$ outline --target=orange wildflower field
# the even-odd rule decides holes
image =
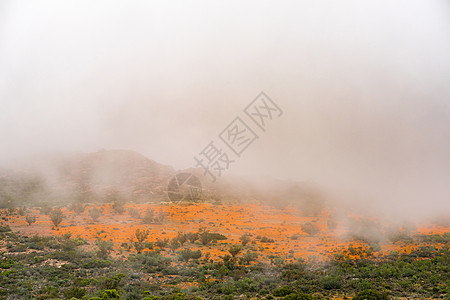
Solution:
[[[92,243],[99,239],[113,242],[116,255],[125,255],[136,251],[131,247],[124,252],[121,246],[125,243],[131,244],[136,240],[135,233],[136,229],[149,229],[149,235],[144,242],[153,242],[166,239],[170,240],[180,233],[207,231],[224,235],[228,239],[205,245],[198,243],[190,245],[190,249],[199,249],[204,253],[209,253],[211,259],[216,260],[227,254],[231,244],[241,244],[240,238],[244,235],[251,237],[248,249],[259,253],[261,258],[270,259],[271,255],[291,260],[302,258],[306,260],[323,261],[337,254],[348,254],[349,258],[357,258],[364,255],[369,246],[368,243],[355,237],[348,223],[361,221],[361,217],[349,213],[345,222],[339,222],[331,229],[328,223],[331,213],[326,211],[314,216],[306,216],[296,207],[275,208],[270,206],[251,204],[238,204],[214,205],[207,203],[178,205],[169,203],[156,204],[148,203],[146,204],[125,204],[123,214],[115,213],[110,204],[86,206],[84,212],[79,213],[63,208],[64,218],[58,229],[54,227],[48,215],[40,214],[38,209],[32,209],[31,214],[37,217],[35,224],[28,225],[24,216],[11,216],[8,223],[14,231],[27,235],[63,235],[68,234],[73,238],[81,238]],[[386,254],[392,251],[409,252],[421,246],[420,241],[412,244],[390,242],[382,238],[374,254]],[[450,227],[433,224],[422,224],[407,233],[412,234],[441,234],[450,231]],[[148,210],[153,210],[155,214],[164,214],[164,220],[159,224],[144,224],[140,217],[129,213],[136,210],[141,216]],[[370,222],[384,235],[395,226],[380,219]],[[316,234],[308,234],[301,228],[304,223],[312,223],[317,230]],[[101,211],[100,217],[95,221],[89,216],[89,211],[95,207]],[[401,233],[404,229],[395,227]]]

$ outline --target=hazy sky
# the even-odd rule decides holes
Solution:
[[[0,163],[6,164],[61,151],[91,152],[102,148],[135,150],[159,162],[181,168],[194,167],[193,157],[221,132],[259,92],[265,91],[284,111],[231,168],[230,173],[267,175],[275,177],[318,182],[386,205],[408,203],[420,210],[450,210],[450,4],[445,1],[313,1],[169,1],[4,1],[0,2]]]

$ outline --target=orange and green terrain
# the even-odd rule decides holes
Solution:
[[[29,226],[25,216],[11,216],[8,223],[12,230],[28,235],[69,235],[74,238],[80,238],[92,243],[99,239],[113,242],[115,250],[120,250],[120,245],[134,242],[136,229],[149,230],[149,234],[145,241],[150,242],[157,242],[158,240],[173,239],[180,233],[208,231],[223,234],[227,239],[213,244],[192,246],[193,248],[209,252],[211,258],[216,260],[227,253],[230,245],[241,243],[241,237],[245,235],[251,239],[249,250],[260,252],[262,257],[277,256],[292,260],[299,258],[307,260],[328,260],[336,254],[344,253],[351,247],[359,249],[359,254],[350,254],[350,258],[359,258],[365,248],[370,247],[371,242],[376,242],[378,246],[373,255],[382,255],[394,251],[409,253],[414,249],[425,245],[417,242],[413,244],[400,242],[392,243],[393,238],[404,235],[406,231],[382,220],[364,220],[356,215],[349,214],[345,220],[346,225],[334,221],[334,226],[329,225],[330,212],[323,212],[314,216],[307,216],[298,208],[291,206],[282,209],[269,206],[252,204],[230,205],[213,205],[208,203],[194,204],[128,204],[124,205],[122,214],[114,211],[111,204],[99,205],[87,205],[81,213],[63,207],[64,219],[56,230],[49,216],[40,214],[38,209],[31,209],[30,214],[36,216],[36,222]],[[423,224],[415,229],[408,231],[408,235],[450,234],[450,227],[430,224]],[[383,238],[376,240],[359,238],[355,232],[361,230],[362,225],[372,232],[375,228]],[[149,210],[154,215],[163,215],[163,220],[159,222],[149,221],[147,225],[142,219]],[[94,208],[99,209],[101,215],[94,221],[88,212]],[[314,233],[302,228],[305,224],[312,224]],[[443,247],[442,243],[436,247]],[[129,253],[136,252],[130,249]],[[350,222],[355,228],[351,227]]]
[[[355,209],[345,209],[322,194],[320,188],[302,183],[277,181],[266,184],[252,184],[242,179],[212,184],[202,183],[203,193],[198,203],[168,203],[168,183],[176,173],[172,167],[161,165],[135,152],[122,150],[102,151],[94,153],[73,155],[48,168],[44,175],[30,171],[0,171],[0,299],[173,299],[367,299],[450,299],[450,225],[448,220],[424,223],[410,223],[363,214]],[[187,170],[201,177],[201,170]]]
[[[2,287],[21,279],[17,274],[52,274],[42,279],[45,284],[32,285],[32,299],[66,298],[111,299],[118,297],[125,299],[231,299],[235,297],[253,299],[285,299],[342,298],[357,295],[371,299],[387,299],[391,297],[420,298],[440,298],[449,294],[449,252],[450,228],[444,225],[426,224],[404,228],[379,218],[367,218],[349,213],[338,218],[330,210],[306,216],[297,206],[287,206],[283,208],[253,204],[211,204],[207,203],[177,204],[167,203],[125,204],[112,203],[74,205],[60,209],[34,208],[2,209],[3,230],[0,248],[2,254],[0,298],[8,299],[9,291]],[[55,227],[53,212],[60,210],[62,217]],[[63,283],[57,278],[66,278]]]

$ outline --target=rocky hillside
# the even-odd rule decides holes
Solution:
[[[166,190],[167,183],[175,173],[175,170],[169,166],[162,165],[136,152],[127,150],[102,150],[97,152],[84,155],[74,160],[60,164],[60,174],[64,182],[83,188],[89,185],[91,189],[98,192],[106,189],[114,189],[122,192],[131,193],[130,196],[141,197],[154,194],[162,193]]]
[[[171,177],[175,174],[175,170],[170,166],[162,165],[136,152],[127,150],[102,150],[92,153],[79,153],[61,158],[48,160],[36,167],[21,171],[11,170],[0,172],[0,206],[4,207],[12,203],[18,205],[27,204],[33,201],[41,202],[49,201],[49,202],[75,199],[85,201],[101,201],[112,194],[119,195],[130,200],[145,200],[163,197],[166,191],[167,185]]]

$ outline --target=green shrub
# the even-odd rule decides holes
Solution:
[[[135,256],[130,258],[133,261],[135,261],[139,263],[142,267],[144,272],[150,273],[159,272],[171,264],[171,259],[167,257],[165,257],[156,252],[147,252],[143,254],[139,254]]]
[[[157,239],[157,240],[154,245],[159,248],[162,249],[166,248],[168,246],[169,240],[167,239]]]
[[[174,293],[170,295],[166,296],[165,296],[161,299],[166,300],[202,300],[202,298],[192,295],[187,295],[183,293],[179,292],[180,293]],[[157,298],[155,299],[160,299],[158,298]]]
[[[77,287],[84,287],[89,286],[90,282],[91,281],[87,278],[82,278],[80,277],[75,279],[73,285]]]
[[[274,289],[273,295],[277,297],[283,297],[291,294],[295,292],[288,286],[284,286],[279,288],[275,290]]]
[[[359,292],[354,298],[353,296],[352,300],[387,300],[390,298],[386,295],[387,294],[381,293],[370,289]]]
[[[103,268],[107,267],[111,265],[111,262],[108,260],[103,260],[93,259],[95,260],[91,260],[83,264],[83,267],[87,269],[96,268]]]
[[[246,246],[251,240],[250,236],[249,234],[245,234],[241,236],[240,239],[242,246]]]
[[[113,250],[113,243],[110,241],[106,241],[98,239],[96,242],[97,248],[98,246],[98,251],[96,252],[97,256],[101,259],[106,259],[111,251]]]
[[[275,241],[274,239],[266,237],[267,236],[264,236],[260,238],[260,242],[265,243],[274,243]]]
[[[25,219],[29,226],[34,223],[35,223],[37,219],[36,218],[35,216],[27,215]]]
[[[48,286],[41,289],[40,292],[39,298],[42,299],[56,298],[59,296],[59,292],[58,289],[52,286]]]
[[[322,285],[325,290],[331,290],[340,289],[342,285],[342,283],[340,279],[335,277],[328,277],[323,280]]]
[[[116,289],[109,289],[107,290],[105,290],[102,294],[102,299],[120,299],[120,296]]]
[[[187,233],[185,234],[189,242],[193,243],[197,240],[199,239],[199,235],[198,233],[194,233],[190,232],[191,233]]]
[[[0,225],[0,233],[3,232],[10,232],[11,230],[12,229],[8,226],[10,225]]]
[[[312,300],[317,299],[310,295],[302,293],[294,293],[296,294],[292,294],[288,295],[282,299],[291,300]]]
[[[70,299],[72,298],[81,299],[86,294],[86,290],[82,288],[76,287],[71,287],[63,291],[66,298]]]
[[[57,228],[62,221],[64,217],[64,214],[61,209],[57,208],[59,209],[53,209],[51,210],[49,215],[52,222],[56,228]]]
[[[200,250],[194,251],[193,251],[189,249],[184,249],[180,251],[178,251],[178,253],[179,259],[183,261],[187,262],[191,259],[198,259],[202,256],[202,252]]]
[[[254,252],[247,251],[239,260],[240,264],[248,264],[257,260],[258,258],[258,253]]]
[[[0,269],[7,269],[11,268],[14,264],[14,261],[10,258],[8,258],[8,259],[0,261]]]
[[[229,251],[229,253],[233,256],[231,257],[236,257],[242,250],[242,246],[240,245],[234,245],[230,247],[228,251]]]
[[[186,243],[188,239],[188,236],[184,233],[179,232],[175,238],[173,239],[176,239],[179,243],[181,246],[182,248],[185,242]]]
[[[97,221],[101,214],[102,213],[101,210],[95,207],[93,208],[89,211],[89,215],[92,219],[94,222],[98,222]]]
[[[224,240],[228,239],[227,238],[227,237],[221,234],[217,233],[211,233],[207,231],[205,231],[199,234],[199,236],[200,241],[203,245],[207,245],[207,244],[213,241]]]
[[[178,249],[180,246],[180,244],[176,237],[172,239],[169,243],[169,247],[172,251],[174,253],[176,249]]]
[[[17,272],[13,269],[9,269],[11,270],[7,270],[0,273],[0,275],[7,277],[11,274],[13,274]]]

